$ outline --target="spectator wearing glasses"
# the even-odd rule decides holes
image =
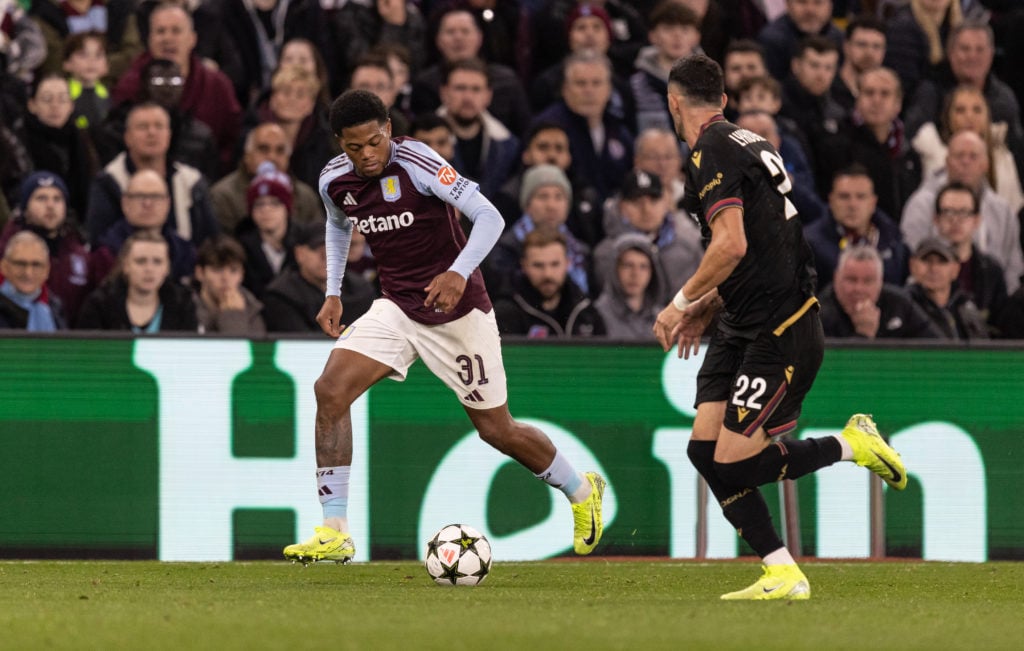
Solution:
[[[1020,237],[1020,221],[1008,202],[994,191],[988,180],[990,165],[987,146],[981,136],[974,131],[965,129],[953,135],[948,144],[945,173],[938,174],[927,180],[907,201],[900,224],[904,240],[911,247],[915,247],[924,237],[935,234],[934,227],[935,198],[940,187],[950,181],[957,181],[967,186],[979,196],[980,224],[973,237],[981,250],[998,260],[1003,269],[1008,291],[1012,293],[1019,285],[1024,266]]]
[[[161,106],[151,101],[132,106],[127,116],[124,138],[125,150],[116,156],[93,181],[89,193],[89,204],[86,212],[85,225],[91,242],[95,244],[100,236],[123,217],[121,196],[133,174],[140,170],[151,170],[163,179],[170,191],[169,202],[169,225],[181,238],[199,244],[219,229],[210,201],[208,184],[198,169],[169,158],[171,134],[169,113]]]
[[[48,248],[50,259],[50,269],[46,282],[48,289],[60,299],[67,322],[73,327],[82,301],[94,288],[99,278],[92,258],[81,238],[76,223],[68,213],[68,188],[62,178],[50,172],[43,171],[31,174],[23,182],[20,189],[20,199],[14,219],[7,224],[0,236],[0,252],[16,233],[24,231],[33,232],[44,240]]]
[[[180,4],[162,3],[153,8],[149,16],[147,39],[147,50],[136,58],[126,73],[121,76],[114,90],[113,104],[139,100],[142,83],[142,69],[153,58],[170,59],[177,64],[184,79],[180,108],[184,112],[207,124],[210,128],[216,141],[222,169],[227,169],[233,160],[240,126],[241,110],[232,82],[224,73],[204,65],[198,54],[193,51],[198,42],[191,15]]]
[[[1007,292],[1003,269],[996,259],[980,250],[974,239],[981,222],[979,197],[970,187],[958,182],[950,182],[939,189],[935,203],[934,229],[938,236],[949,245],[956,254],[960,265],[957,281],[958,289],[970,297],[989,323],[995,323],[1007,298]]]
[[[0,261],[0,329],[17,329],[32,332],[51,332],[65,328],[59,301],[47,290],[46,281],[50,268],[48,247],[43,239],[28,230],[16,234],[8,241]]]
[[[169,154],[171,158],[196,168],[209,180],[220,177],[221,170],[214,138],[210,127],[181,110],[181,102],[185,80],[178,65],[170,59],[151,59],[142,69],[141,76],[140,101],[150,101],[163,107],[170,117],[171,135]],[[123,139],[126,115],[130,108],[130,104],[121,104],[108,115],[101,132],[97,134],[104,163],[108,163],[118,153]]]
[[[152,170],[140,170],[131,177],[121,198],[121,207],[124,217],[116,222],[97,240],[93,255],[98,277],[105,278],[116,264],[118,254],[128,238],[140,230],[161,236],[165,240],[170,267],[171,279],[186,280],[192,276],[196,260],[196,250],[194,245],[177,235],[168,223],[168,208],[170,197],[165,181]]]

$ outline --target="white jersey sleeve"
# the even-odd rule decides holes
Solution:
[[[479,192],[479,184],[457,173],[454,168],[430,147],[416,140],[405,140],[399,144],[396,159],[408,173],[418,191],[423,194],[435,196],[465,213],[470,198]]]
[[[413,140],[405,140],[400,143],[396,158],[409,174],[416,188],[421,194],[435,196],[457,209],[474,224],[466,245],[449,268],[467,279],[491,250],[503,231],[504,221],[497,209],[479,190],[479,184],[457,173],[453,167],[432,149],[423,143]]]
[[[321,174],[319,181],[319,192],[325,207],[327,217],[325,227],[325,242],[327,279],[325,296],[340,296],[342,281],[344,275],[352,234],[352,224],[349,218],[335,203],[328,194],[329,183],[346,169],[331,169],[330,163]]]

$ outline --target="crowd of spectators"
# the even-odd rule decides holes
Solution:
[[[683,208],[685,144],[676,136],[665,98],[672,62],[697,51],[717,59],[725,73],[728,118],[775,145],[786,164],[791,194],[815,257],[825,333],[838,338],[1024,338],[1024,201],[1023,52],[1024,7],[1012,0],[224,0],[0,0],[0,328],[51,331],[65,328],[260,336],[268,332],[314,332],[325,289],[324,210],[317,189],[320,169],[340,151],[326,119],[331,98],[351,87],[376,93],[390,110],[394,135],[419,138],[480,186],[506,219],[506,231],[482,266],[502,334],[651,340],[654,317],[701,261],[702,233]],[[355,233],[342,290],[346,323],[361,315],[378,294],[372,250]]]

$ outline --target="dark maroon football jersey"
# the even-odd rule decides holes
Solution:
[[[468,278],[464,295],[452,313],[445,314],[423,306],[426,295],[425,289],[435,276],[448,270],[467,242],[452,206],[462,209],[466,201],[479,190],[478,184],[460,175],[427,145],[409,138],[396,138],[392,140],[390,159],[380,176],[372,178],[358,176],[349,157],[343,154],[332,159],[321,173],[319,184],[330,218],[347,218],[365,237],[375,260],[383,295],[393,301],[413,320],[428,325],[446,323],[465,315],[475,308],[487,313],[492,307],[478,268]]]

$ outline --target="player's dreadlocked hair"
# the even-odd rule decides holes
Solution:
[[[724,78],[722,70],[717,62],[703,54],[694,54],[681,59],[675,63],[670,73],[668,82],[670,86],[674,85],[680,92],[692,102],[712,106],[719,106],[724,89]]]
[[[330,123],[333,133],[340,137],[342,129],[374,121],[382,125],[389,119],[388,111],[378,96],[368,91],[362,90],[348,90],[335,99],[330,108]]]

